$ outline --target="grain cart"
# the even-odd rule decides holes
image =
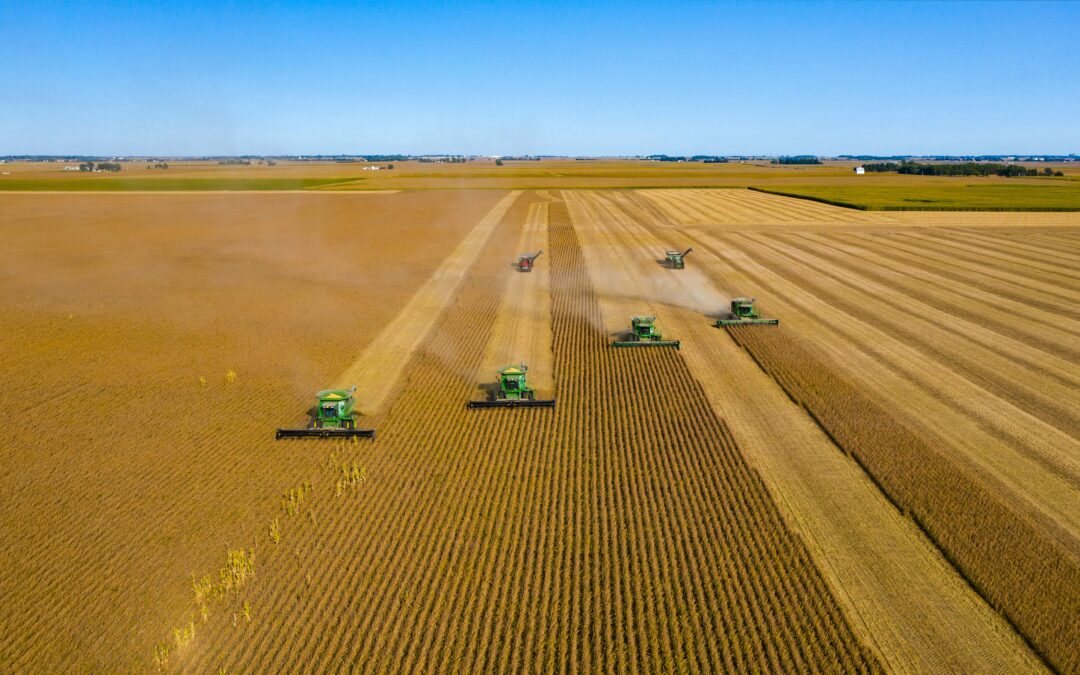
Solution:
[[[755,299],[751,298],[740,297],[732,300],[730,305],[731,311],[726,317],[721,318],[716,321],[715,326],[718,327],[744,325],[778,325],[778,319],[761,319],[754,307]]]
[[[535,261],[543,252],[542,250],[532,253],[528,253],[519,255],[517,261],[517,267],[520,272],[531,272]]]
[[[690,247],[684,251],[670,250],[665,252],[664,266],[670,269],[684,269],[685,265],[684,258],[694,250]]]
[[[374,429],[357,429],[355,425],[355,386],[349,390],[335,389],[322,390],[316,394],[317,406],[312,410],[308,426],[301,429],[277,429],[276,439],[287,438],[339,438],[362,437],[374,440],[376,433]]]
[[[508,366],[498,370],[499,386],[494,399],[478,401],[469,401],[467,405],[468,409],[491,408],[532,407],[555,407],[555,400],[535,400],[535,390],[528,387],[526,380],[527,367],[523,361],[519,366]]]
[[[655,316],[636,316],[631,318],[631,331],[627,340],[615,341],[611,343],[611,347],[642,347],[659,346],[680,348],[680,340],[663,340],[663,336],[655,326]]]

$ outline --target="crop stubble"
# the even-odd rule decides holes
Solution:
[[[977,288],[984,293],[999,290],[1001,281],[1046,291],[1038,307],[1069,313],[1058,301],[1074,293],[1073,273],[1062,255],[1039,261],[1007,256],[1008,247],[996,243],[1003,229],[985,230],[971,241],[959,231],[884,228],[822,234],[763,233],[748,221],[745,233],[723,233],[705,223],[684,233],[706,253],[700,260],[716,278],[745,284],[746,292],[766,298],[765,312],[781,317],[783,326],[828,361],[786,354],[780,331],[741,330],[740,343],[768,340],[772,358],[787,366],[767,369],[792,392],[784,373],[798,365],[805,391],[791,394],[803,403],[811,393],[816,397],[810,409],[821,419],[832,408],[831,424],[845,423],[862,434],[841,444],[851,453],[870,452],[874,442],[893,437],[904,449],[904,468],[860,460],[902,509],[910,509],[965,576],[1058,668],[1073,669],[1079,580],[1075,550],[1076,485],[1075,458],[1075,360],[1068,357],[1075,348],[1074,326],[1066,320],[1041,332],[1034,320],[1023,330],[1004,330],[1003,316],[955,316],[921,303],[923,295],[908,289],[902,278],[883,279],[880,270],[839,254],[829,241],[857,239],[860,247],[886,243],[875,251],[896,250],[896,240],[910,256],[896,259],[936,275],[950,272],[954,259],[979,274]],[[857,385],[832,397],[822,395],[836,372]],[[971,307],[947,285],[939,290],[923,289],[964,308]],[[863,408],[851,402],[857,397],[886,402],[884,408]],[[1025,228],[1004,229],[1013,239],[1025,237]],[[978,362],[965,358],[982,347]],[[1005,344],[1008,361],[996,356]],[[948,328],[940,328],[926,319],[936,319]],[[905,431],[885,430],[891,424]]]
[[[426,387],[391,404],[376,445],[357,449],[369,477],[355,498],[324,498],[326,512],[299,537],[305,550],[334,553],[305,557],[317,587],[301,594],[285,570],[268,565],[253,589],[252,606],[269,608],[268,622],[214,633],[191,665],[197,669],[224,666],[272,669],[302,663],[318,668],[513,670],[716,670],[874,669],[877,663],[855,637],[799,539],[788,532],[757,475],[745,464],[725,424],[715,416],[677,353],[663,350],[612,354],[596,325],[599,311],[564,204],[550,205],[550,252],[556,410],[466,411],[462,403],[476,383],[442,368],[420,349],[406,379]],[[474,370],[481,363],[509,273],[503,253],[519,233],[506,227],[477,261],[452,313],[445,314],[437,333]],[[253,645],[290,645],[268,657]]]

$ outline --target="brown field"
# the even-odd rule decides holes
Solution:
[[[0,388],[0,671],[320,672],[727,671],[1076,672],[1080,626],[1080,213],[865,213],[745,190],[545,190],[537,187],[740,184],[749,174],[797,169],[752,166],[691,168],[674,182],[650,164],[542,162],[519,167],[513,181],[489,176],[495,166],[403,165],[398,176],[370,179],[393,193],[154,194],[0,194],[0,365],[6,381]],[[273,441],[273,428],[300,424],[315,389],[355,384],[376,442]],[[556,409],[467,410],[502,366],[525,360],[538,394],[558,400]],[[651,314],[682,349],[610,349],[633,314]],[[751,295],[781,326],[719,330],[710,325],[733,295]],[[667,271],[656,262],[666,248],[693,246],[685,271]],[[545,249],[530,275],[510,267],[518,252]],[[326,164],[321,177],[359,175],[355,166]],[[193,174],[233,170],[207,164],[178,168]],[[810,168],[826,181],[850,168]]]
[[[541,161],[508,161],[497,167],[492,159],[478,159],[461,164],[408,162],[393,162],[394,170],[365,171],[365,163],[342,163],[327,161],[281,161],[274,165],[234,166],[205,161],[176,161],[166,170],[148,169],[146,162],[121,162],[123,169],[118,173],[86,173],[64,171],[64,167],[78,162],[16,162],[0,165],[0,191],[32,189],[25,182],[32,181],[34,190],[54,190],[88,189],[120,182],[106,189],[137,190],[169,189],[159,183],[191,184],[178,189],[191,190],[206,189],[216,181],[241,181],[229,190],[244,190],[242,181],[281,181],[283,189],[305,189],[321,191],[452,189],[648,188],[757,187],[783,189],[790,187],[863,187],[962,188],[967,185],[1050,187],[1075,185],[1080,178],[1080,163],[1074,162],[1050,166],[1067,174],[1065,179],[983,177],[978,179],[965,178],[884,174],[852,175],[852,169],[861,162],[833,160],[822,165],[773,165],[761,160],[721,164],[683,163],[606,158],[584,161],[562,158],[546,158]],[[306,187],[298,182],[306,180],[314,182]],[[156,188],[146,181],[159,182]],[[6,183],[22,183],[14,188]],[[389,162],[375,163],[384,168]]]

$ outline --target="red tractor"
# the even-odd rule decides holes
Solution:
[[[531,272],[534,265],[535,259],[541,255],[543,251],[542,250],[534,253],[523,254],[518,256],[517,263],[517,267],[520,272]]]

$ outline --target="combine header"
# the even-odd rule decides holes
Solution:
[[[543,252],[542,250],[532,253],[528,253],[519,255],[517,261],[517,267],[520,272],[531,272],[535,261]]]
[[[694,250],[689,248],[684,251],[673,250],[669,250],[665,252],[664,266],[670,269],[684,269],[685,265],[684,258]]]
[[[467,405],[468,409],[491,408],[534,407],[554,408],[556,400],[535,400],[535,391],[527,386],[526,379],[527,367],[523,361],[519,366],[508,366],[498,370],[499,382],[499,388],[495,399],[479,401],[469,401]]]
[[[276,429],[276,439],[287,438],[339,438],[362,437],[374,440],[376,433],[374,429],[356,429],[355,424],[354,400],[355,385],[352,389],[344,390],[334,389],[319,391],[316,395],[318,402],[312,413],[308,427],[301,429]]]
[[[655,316],[636,316],[631,318],[631,332],[628,340],[611,342],[611,346],[616,348],[627,347],[671,347],[680,348],[680,340],[664,340],[662,335],[655,326]]]
[[[728,316],[717,320],[715,324],[716,327],[747,325],[778,325],[778,319],[761,319],[754,307],[755,299],[742,297],[731,300],[731,310]]]

